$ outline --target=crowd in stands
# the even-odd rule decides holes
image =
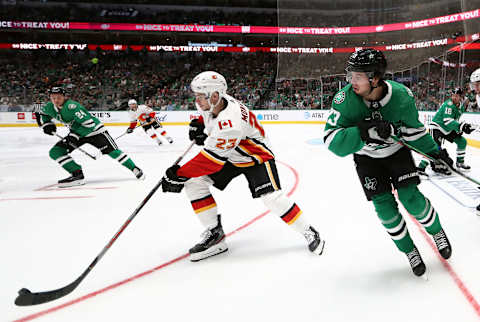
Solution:
[[[312,3],[306,0],[296,1],[297,5],[292,7],[293,2],[279,0],[274,8],[232,8],[218,6],[206,7],[191,6],[133,5],[125,4],[121,5],[94,3],[81,5],[71,2],[55,4],[46,2],[43,6],[37,4],[30,8],[28,2],[17,1],[15,5],[4,5],[0,7],[0,16],[7,20],[46,21],[75,21],[145,23],[183,24],[227,25],[288,26],[321,27],[332,27],[374,25],[419,20],[446,15],[450,13],[476,9],[462,8],[459,1],[419,1],[414,5],[403,4],[392,1],[383,5],[369,1],[365,2],[353,1],[357,5],[337,3]]]
[[[47,90],[53,86],[61,86],[67,89],[69,96],[80,102],[90,110],[125,110],[129,99],[134,98],[141,102],[150,100],[156,110],[195,110],[193,96],[189,89],[189,84],[193,77],[201,71],[210,70],[218,71],[226,77],[231,95],[239,99],[252,109],[328,109],[336,92],[346,84],[344,75],[308,77],[299,77],[298,73],[289,78],[276,54],[260,53],[169,53],[128,52],[50,51],[45,50],[27,51],[5,51],[0,51],[0,111],[28,111],[38,104],[48,101]],[[450,68],[445,79],[441,77],[441,66],[432,63],[430,67],[414,69],[409,73],[388,75],[410,87],[416,96],[418,108],[422,110],[435,110],[446,99],[445,94],[456,85],[459,70]],[[471,70],[465,70],[464,80],[468,80],[468,76]]]

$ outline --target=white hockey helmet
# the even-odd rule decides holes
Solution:
[[[473,91],[475,89],[474,87],[474,83],[480,82],[480,67],[473,72],[472,73],[470,77],[470,87]]]
[[[134,104],[137,105],[137,101],[134,99],[130,99],[128,102],[128,104],[129,106]]]
[[[211,95],[216,91],[221,99],[226,94],[227,88],[227,83],[224,77],[220,74],[216,72],[212,71],[206,71],[201,73],[194,77],[191,83],[191,89],[194,93],[198,93],[206,95],[211,112],[215,106],[211,105],[210,100]],[[201,110],[200,109],[196,102],[197,109]],[[217,101],[217,106],[218,105],[221,100]]]

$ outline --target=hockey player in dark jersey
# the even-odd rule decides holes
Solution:
[[[373,201],[378,217],[399,250],[406,254],[414,274],[420,276],[425,273],[426,268],[420,254],[410,236],[404,219],[400,213],[392,189],[396,189],[400,201],[407,211],[416,218],[433,238],[438,249],[443,258],[448,259],[451,255],[452,249],[435,210],[429,201],[418,189],[419,180],[411,153],[407,148],[392,138],[394,134],[413,146],[431,156],[452,165],[453,163],[444,150],[440,150],[419,120],[414,98],[412,92],[402,84],[383,79],[387,64],[384,54],[374,49],[366,48],[353,53],[348,60],[346,71],[349,84],[338,92],[334,97],[331,110],[325,127],[324,140],[330,151],[341,157],[352,154],[360,181],[368,200]]]
[[[43,106],[37,116],[37,121],[46,135],[55,135],[56,131],[56,126],[51,119],[55,119],[69,127],[70,133],[51,148],[49,154],[52,159],[60,164],[71,176],[65,179],[58,181],[60,187],[66,187],[84,184],[84,175],[81,166],[72,159],[70,153],[82,145],[88,143],[99,149],[102,153],[108,155],[133,172],[138,179],[143,179],[144,175],[141,169],[136,166],[126,153],[121,151],[102,123],[78,102],[66,98],[64,89],[60,87],[53,87],[50,91],[50,101]]]

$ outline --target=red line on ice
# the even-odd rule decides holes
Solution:
[[[437,257],[441,262],[455,283],[469,303],[473,308],[477,315],[480,317],[480,306],[478,302],[471,293],[466,286],[464,282],[460,279],[458,275],[448,261],[443,258],[438,251],[436,246],[430,237],[426,232],[421,224],[410,214],[409,215],[419,231],[437,256]],[[397,191],[394,192],[398,199]]]
[[[457,286],[470,304],[473,308],[478,316],[480,317],[480,305],[466,286],[464,282],[460,279],[458,275],[448,261],[443,258],[438,251],[436,246],[430,237],[425,231],[420,223],[418,223],[416,219],[411,215],[412,220],[416,226],[432,249],[436,254],[438,259],[439,259],[454,281]]]
[[[107,187],[87,187],[67,188],[61,188],[56,184],[52,184],[39,188],[38,188],[33,191],[56,191],[75,190],[97,190],[110,189],[114,189],[119,188],[115,186]]]
[[[61,199],[67,199],[86,198],[93,198],[93,196],[61,196],[59,197],[40,197],[20,198],[10,198],[0,199],[0,202],[5,201],[19,201],[38,200],[42,200]]]
[[[176,258],[151,269],[138,274],[119,282],[110,285],[106,287],[59,305],[24,317],[13,321],[14,322],[19,322],[30,321],[34,319],[70,306],[88,299],[100,294],[116,288],[122,285],[133,281],[137,279],[150,274],[165,267],[189,257],[189,254],[184,254]],[[256,221],[267,215],[270,211],[269,210],[262,213],[228,234],[226,236],[230,236],[239,231],[247,227]],[[287,195],[290,196],[297,188],[299,179],[298,172],[292,167],[287,164],[277,161],[278,162],[285,166],[293,172],[295,178],[293,186]]]

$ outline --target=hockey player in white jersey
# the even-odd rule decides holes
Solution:
[[[471,74],[470,79],[470,88],[475,92],[476,96],[477,108],[480,108],[480,68],[478,68]]]
[[[129,108],[130,124],[126,131],[129,134],[133,132],[137,125],[138,120],[145,131],[150,137],[156,141],[158,145],[162,145],[162,141],[159,136],[164,137],[170,144],[173,143],[173,139],[169,136],[163,128],[160,122],[156,119],[155,114],[152,108],[144,104],[138,105],[136,99],[129,99],[128,104]],[[159,130],[160,136],[157,135],[156,130]]]
[[[205,229],[202,241],[189,250],[191,261],[198,261],[228,250],[216,202],[209,189],[212,185],[220,190],[224,190],[231,180],[242,174],[246,177],[253,198],[260,198],[269,209],[280,217],[283,221],[305,237],[310,251],[321,256],[323,251],[324,243],[319,234],[306,220],[297,204],[290,200],[281,189],[280,182],[275,163],[275,158],[263,128],[258,122],[256,116],[241,102],[226,94],[227,86],[225,78],[217,72],[205,71],[196,76],[191,83],[191,88],[195,96],[195,104],[201,114],[201,118],[190,121],[189,139],[204,147],[195,157],[182,166],[175,165],[167,169],[162,181],[162,191],[180,193],[184,186],[193,209]]]

